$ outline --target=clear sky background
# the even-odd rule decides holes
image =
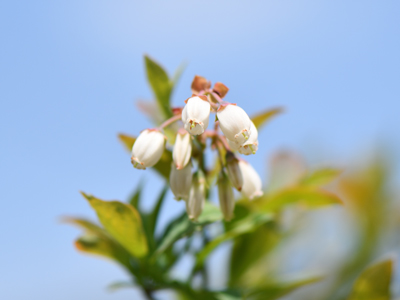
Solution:
[[[388,146],[397,161],[395,168],[399,169],[400,135],[400,1],[315,1],[311,0],[249,1],[76,1],[0,1],[0,8],[0,154],[0,226],[0,298],[14,300],[39,299],[136,299],[137,295],[132,289],[111,294],[104,289],[110,282],[128,279],[125,273],[113,264],[77,253],[71,244],[80,231],[57,222],[62,215],[95,216],[78,191],[83,190],[104,199],[126,199],[142,175],[147,178],[146,193],[150,203],[161,187],[161,181],[151,171],[141,172],[132,168],[128,155],[116,138],[118,132],[136,134],[151,124],[134,107],[136,99],[152,99],[151,93],[144,76],[143,54],[147,53],[165,66],[171,74],[183,62],[189,63],[173,97],[174,105],[181,105],[190,94],[190,83],[195,74],[225,83],[230,89],[227,100],[238,104],[251,114],[268,107],[283,106],[287,111],[261,132],[259,153],[250,159],[265,179],[267,156],[279,148],[295,149],[317,162],[339,164],[374,151],[382,143]],[[169,198],[165,219],[183,206]]]

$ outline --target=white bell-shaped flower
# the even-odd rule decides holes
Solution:
[[[251,121],[247,114],[243,109],[239,107],[234,104],[228,104],[226,105],[221,105],[217,112],[217,116],[219,121],[219,125],[226,138],[239,145],[243,144],[244,142],[248,140],[251,134]]]
[[[262,186],[262,182],[260,177],[253,167],[247,162],[241,160],[240,162],[239,160],[239,167],[241,171],[243,178],[243,186],[241,192],[243,196],[251,200],[255,198],[263,195]]]
[[[226,168],[228,176],[232,184],[238,191],[242,191],[243,182],[243,178],[239,165],[239,161],[236,157],[235,155],[230,152],[228,152],[226,156]]]
[[[233,189],[230,183],[228,178],[225,173],[221,173],[221,174],[218,180],[218,191],[220,207],[226,221],[230,221],[233,217],[233,215],[235,204]]]
[[[176,137],[175,144],[173,150],[173,159],[175,166],[178,170],[184,168],[188,163],[190,159],[192,151],[191,135],[183,129],[178,131],[178,133]]]
[[[258,131],[255,126],[253,122],[251,122],[251,126],[250,128],[251,134],[247,141],[246,141],[241,145],[239,145],[232,141],[228,140],[228,145],[233,149],[231,150],[239,151],[239,153],[246,155],[255,154],[258,149]]]
[[[170,186],[176,200],[188,200],[192,182],[192,177],[193,177],[191,172],[192,168],[190,163],[189,163],[182,169],[177,169],[174,165],[174,163],[171,167],[170,178]]]
[[[203,133],[208,126],[211,107],[210,103],[208,101],[206,96],[195,96],[186,100],[186,104],[182,112],[182,120],[184,124],[184,128],[192,135],[199,135]]]
[[[189,219],[196,221],[201,214],[201,213],[203,209],[205,198],[205,177],[198,173],[197,172],[194,176],[191,188],[189,195],[189,199],[186,202],[186,208]]]
[[[153,166],[158,162],[162,155],[164,150],[165,142],[165,138],[163,134],[159,131],[154,129],[147,129],[143,130],[136,140],[132,148],[132,152],[131,161],[134,167],[138,169],[145,169]]]

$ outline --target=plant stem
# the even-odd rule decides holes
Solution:
[[[159,127],[159,129],[162,129],[168,126],[174,122],[180,120],[182,118],[181,114],[177,114],[179,115],[176,115],[168,119],[162,123]]]
[[[156,300],[153,296],[152,294],[152,290],[144,288],[143,287],[143,291],[146,296],[147,299],[150,300]]]

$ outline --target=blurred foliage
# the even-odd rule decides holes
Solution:
[[[235,219],[225,223],[218,207],[207,201],[203,211],[197,222],[190,221],[185,212],[170,221],[159,234],[155,231],[161,208],[165,202],[172,157],[170,149],[166,151],[154,168],[166,182],[151,211],[144,211],[141,206],[143,182],[140,183],[126,203],[118,201],[105,201],[84,193],[84,197],[95,211],[102,226],[87,220],[76,218],[64,218],[65,222],[78,226],[84,233],[74,244],[79,251],[104,257],[122,266],[131,276],[130,281],[111,284],[111,290],[140,287],[147,299],[157,299],[157,290],[174,290],[178,299],[215,299],[224,300],[251,299],[270,300],[274,299],[335,300],[381,300],[392,299],[390,287],[394,265],[390,258],[371,265],[372,262],[394,248],[388,247],[399,226],[398,203],[393,200],[393,194],[388,191],[389,171],[387,162],[382,157],[359,169],[349,167],[341,170],[330,167],[309,170],[300,157],[289,152],[279,152],[271,161],[269,182],[262,197],[254,201],[239,199],[235,208]],[[290,240],[301,232],[296,225],[321,208],[328,211],[340,211],[338,225],[344,226],[347,236],[335,242],[347,245],[343,254],[330,257],[328,252],[318,264],[317,275],[311,275],[305,270],[298,270],[286,262],[282,252],[287,249],[294,258],[299,254],[296,249],[285,248]],[[172,116],[171,100],[172,92],[184,68],[179,69],[172,80],[158,63],[146,56],[145,61],[147,77],[155,97],[155,106],[138,104],[156,122],[154,115],[160,112],[166,117]],[[184,280],[175,280],[171,272],[185,254],[193,257],[195,264],[186,266],[190,275]],[[223,244],[229,244],[228,263],[210,267],[207,262],[211,254]],[[225,270],[226,281],[222,290],[211,289],[209,280],[210,272],[215,271],[215,267]],[[251,119],[259,129],[283,109],[278,108],[261,112]],[[130,152],[135,139],[133,135],[120,134],[119,138]],[[208,183],[214,182],[219,170],[219,163],[206,174]],[[300,276],[293,280],[287,270],[300,271]],[[306,246],[311,250],[319,241],[315,240]],[[201,239],[201,246],[196,245],[195,239]],[[321,225],[312,222],[311,229]],[[288,212],[292,215],[291,219],[284,218]]]

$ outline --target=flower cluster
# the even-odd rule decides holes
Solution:
[[[233,189],[234,188],[241,192],[243,196],[251,200],[262,195],[262,185],[260,177],[250,164],[237,156],[234,152],[246,155],[255,154],[258,149],[258,130],[247,114],[241,107],[223,100],[229,89],[223,84],[218,82],[211,89],[211,83],[203,77],[196,76],[191,84],[192,96],[186,100],[183,108],[174,109],[174,116],[166,121],[157,128],[143,130],[133,145],[131,161],[134,167],[138,169],[145,169],[153,166],[159,161],[163,154],[166,146],[166,138],[162,131],[173,122],[181,120],[183,124],[177,132],[172,151],[172,157],[173,161],[170,174],[170,186],[176,200],[185,200],[188,215],[190,219],[195,220],[200,216],[205,199],[211,172],[204,166],[204,154],[207,144],[207,139],[211,140],[211,148],[218,151],[220,170],[217,181],[220,206],[226,221],[232,220],[235,203]],[[211,113],[215,113],[216,117],[213,130],[207,130]]]

